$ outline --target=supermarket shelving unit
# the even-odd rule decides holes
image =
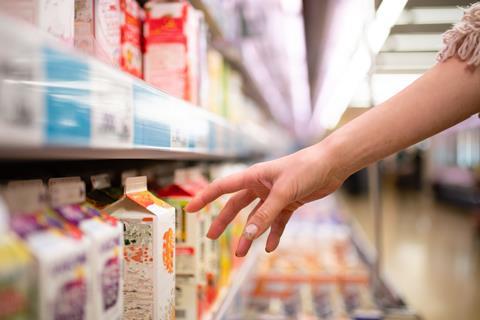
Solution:
[[[235,124],[154,88],[144,82],[63,45],[57,40],[21,22],[0,15],[0,42],[7,44],[0,54],[0,161],[6,162],[20,160],[36,161],[77,160],[101,160],[120,159],[139,160],[150,159],[202,161],[217,161],[251,159],[278,152],[288,144],[266,128],[253,123]],[[255,260],[252,254],[250,259],[232,276],[230,289],[223,289],[214,307],[207,316],[208,319],[221,319],[244,279],[252,269]],[[230,48],[223,47],[220,51],[229,63],[249,79],[240,59]],[[212,16],[207,13],[207,20],[216,39],[222,39],[220,29],[215,26]],[[193,1],[201,10],[207,10],[200,1]]]
[[[0,55],[0,77],[3,81],[0,97],[0,159],[7,159],[154,159],[174,159],[209,160],[249,158],[271,152],[275,144],[266,128],[251,123],[247,126],[230,123],[224,119],[156,89],[144,82],[59,44],[56,40],[26,25],[2,16],[0,23],[0,42],[9,44]]]

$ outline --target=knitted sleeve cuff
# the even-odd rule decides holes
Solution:
[[[449,30],[444,33],[443,38],[444,48],[438,53],[437,60],[442,62],[454,56],[456,56],[470,66],[474,66],[476,67],[480,65],[480,2],[477,2],[464,10],[464,15],[461,21],[456,24]]]

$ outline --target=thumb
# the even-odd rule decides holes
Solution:
[[[282,210],[288,205],[290,196],[285,192],[283,187],[277,187],[274,185],[264,202],[256,211],[250,218],[247,223],[243,234],[245,238],[249,240],[253,240],[260,236],[264,232],[269,228],[275,219]]]

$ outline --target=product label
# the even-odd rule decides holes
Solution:
[[[85,187],[85,183],[78,177],[72,177],[68,178],[58,178],[50,179],[48,183],[49,191],[50,195],[50,199],[52,207],[57,208],[64,205],[81,203],[85,201],[86,194]]]
[[[43,58],[45,62],[46,82],[57,84],[46,86],[46,106],[47,117],[45,122],[47,137],[49,143],[57,143],[67,145],[88,145],[90,138],[90,69],[88,64],[80,60],[75,56],[61,51],[45,48]]]
[[[5,44],[0,52],[0,143],[3,145],[17,146],[22,145],[40,145],[44,140],[43,127],[45,118],[44,103],[44,94],[42,88],[38,88],[38,81],[42,81],[41,60],[37,57],[41,55],[40,51],[21,43],[20,39],[16,39],[16,34],[4,26],[0,32],[0,36],[3,40]],[[2,1],[3,4],[8,1]]]
[[[37,0],[38,4],[36,9],[38,10],[38,25],[40,29],[44,30],[68,44],[73,45],[74,41],[74,17],[75,5],[73,0]]]
[[[171,147],[174,148],[188,148],[188,141],[189,136],[187,127],[186,129],[184,123],[175,122],[171,124]]]
[[[131,80],[126,77],[122,77],[119,82],[118,74],[110,74],[111,70],[101,65],[97,65],[92,71],[99,75],[92,78],[92,100],[91,111],[92,145],[102,147],[123,147],[132,145],[133,137],[133,97]]]
[[[46,189],[41,180],[26,180],[22,181],[12,181],[8,183],[6,193],[6,200],[11,212],[17,212],[28,213],[44,209],[46,205]]]
[[[154,289],[154,262],[153,239],[153,218],[149,221],[141,221],[134,219],[122,219],[124,226],[124,240],[125,244],[124,255],[125,264],[124,279],[124,318],[129,319],[148,319],[152,318],[154,303],[153,299]]]

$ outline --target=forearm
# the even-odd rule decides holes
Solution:
[[[328,149],[333,155],[332,159],[335,163],[336,176],[345,177],[367,166],[372,163],[435,134],[459,122],[480,111],[480,70],[467,70],[464,63],[456,59],[452,59],[437,65],[404,90],[387,101],[367,112],[333,133],[316,146],[320,149]]]

